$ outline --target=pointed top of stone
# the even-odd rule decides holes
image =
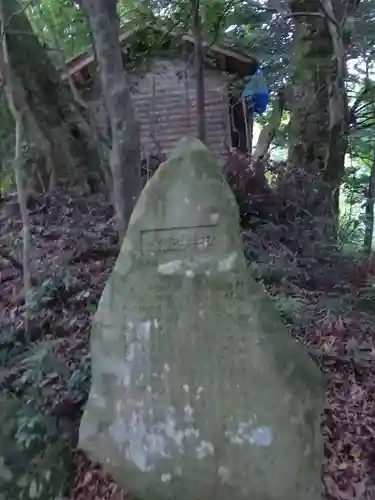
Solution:
[[[198,139],[194,137],[190,136],[184,136],[177,142],[175,147],[170,154],[169,159],[176,158],[188,158],[196,152],[203,152],[203,154],[212,158],[214,158],[212,154],[206,146]],[[217,162],[214,161],[215,165],[215,170],[218,170]]]
[[[227,183],[221,167],[218,164],[213,155],[205,145],[197,139],[189,137],[184,137],[177,143],[168,160],[161,165],[143,191],[137,204],[130,222],[130,226],[140,217],[142,210],[154,203],[157,212],[155,216],[164,217],[163,204],[169,203],[169,220],[175,220],[177,225],[181,225],[185,220],[192,224],[192,211],[195,209],[197,219],[203,219],[211,216],[205,210],[225,211],[229,208],[236,219],[236,224],[238,217],[238,209],[233,195]],[[153,213],[148,213],[146,217],[152,216],[148,221],[143,221],[146,225],[151,223]]]
[[[201,165],[203,161],[204,165],[204,170],[211,170],[212,175],[219,174],[221,177],[221,169],[212,153],[199,139],[189,136],[185,136],[178,141],[175,147],[172,151],[164,165],[169,163],[174,160],[177,160],[180,166],[188,164],[190,171],[198,170],[198,171],[203,169],[198,167]]]
[[[128,243],[138,255],[142,255],[142,260],[161,264],[165,261],[171,262],[171,258],[179,260],[180,255],[191,256],[204,267],[210,267],[209,262],[216,265],[222,255],[223,259],[234,258],[234,254],[238,255],[238,249],[241,245],[238,207],[233,194],[228,185],[222,170],[211,152],[197,139],[187,137],[180,140],[167,161],[160,166],[141,194],[130,221],[127,234]],[[243,260],[241,255],[239,262]]]

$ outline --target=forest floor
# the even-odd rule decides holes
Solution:
[[[375,307],[365,301],[363,284],[347,284],[343,287],[307,289],[286,280],[268,285],[271,294],[292,300],[298,305],[289,324],[292,334],[297,336],[314,355],[326,377],[326,402],[322,425],[325,447],[323,478],[327,500],[375,499]],[[35,201],[30,211],[32,234],[32,269],[37,293],[34,297],[36,305],[30,329],[33,342],[51,338],[56,340],[54,350],[56,355],[65,362],[71,373],[80,370],[82,358],[88,353],[91,319],[119,249],[111,211],[104,199],[99,196],[81,198],[60,193],[43,197]],[[14,328],[22,333],[23,323],[22,269],[20,265],[21,258],[22,230],[16,198],[11,198],[0,203],[0,328]],[[74,463],[75,477],[69,500],[120,500],[126,496],[98,465],[91,463],[80,450],[74,450]],[[67,417],[81,411],[86,394],[70,393],[59,380],[49,377],[51,403],[48,411]]]

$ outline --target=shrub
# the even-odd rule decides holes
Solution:
[[[80,414],[79,409],[87,398],[90,383],[90,360],[88,356],[84,357],[74,372],[53,353],[59,342],[48,340],[34,343],[27,347],[17,340],[17,333],[9,330],[1,334],[0,353],[2,368],[0,383],[0,491],[6,498],[50,500],[63,495],[69,487],[73,454]]]

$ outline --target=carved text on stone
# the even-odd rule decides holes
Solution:
[[[159,229],[146,230],[141,232],[141,247],[143,255],[147,254],[194,250],[203,250],[211,246],[214,242],[215,237],[214,230],[217,226],[215,225],[201,225],[203,226],[182,227]]]

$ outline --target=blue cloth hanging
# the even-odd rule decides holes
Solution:
[[[248,82],[245,86],[242,93],[242,98],[244,98],[247,103],[249,112],[251,111],[259,115],[264,113],[266,109],[268,104],[269,94],[266,80],[261,69],[258,69],[256,73],[251,77]]]

